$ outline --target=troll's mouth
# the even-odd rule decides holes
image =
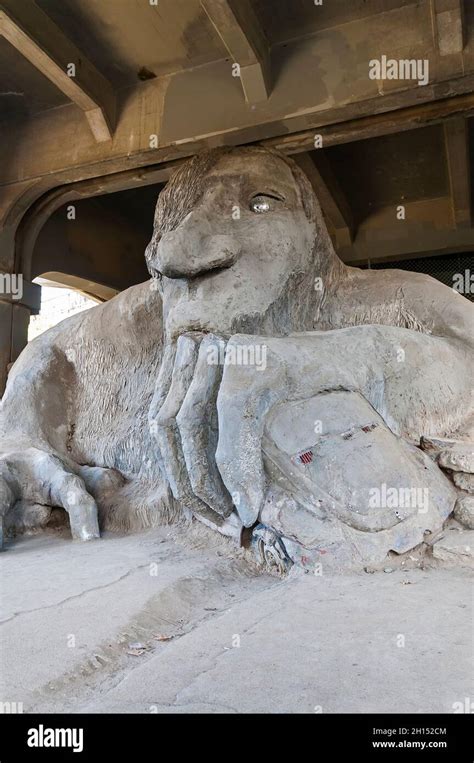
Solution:
[[[236,260],[232,260],[227,262],[224,264],[217,265],[194,275],[188,276],[187,280],[188,280],[194,284],[198,285],[199,283],[203,283],[207,281],[232,267],[235,261]]]
[[[162,276],[173,280],[178,279],[182,279],[196,284],[204,282],[214,277],[220,273],[231,268],[235,261],[236,257],[228,257],[224,262],[221,258],[215,265],[211,264],[207,267],[199,269],[195,272],[187,272],[169,270],[168,273],[161,273]]]

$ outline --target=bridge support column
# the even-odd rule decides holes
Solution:
[[[28,330],[30,315],[39,314],[41,299],[41,286],[24,280],[21,276],[5,273],[0,273],[0,396],[3,395],[10,366],[17,358],[28,342]]]

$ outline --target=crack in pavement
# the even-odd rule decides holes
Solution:
[[[22,610],[14,613],[9,617],[0,621],[0,625],[5,624],[20,616],[40,611],[62,606],[63,604],[81,597],[91,592],[108,588],[120,582],[131,574],[151,565],[150,562],[144,564],[132,569],[130,569],[122,575],[110,582],[102,585],[92,587],[54,603],[34,608]]]

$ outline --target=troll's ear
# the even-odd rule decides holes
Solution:
[[[320,205],[313,188],[308,178],[298,164],[288,157],[284,157],[289,165],[301,195],[302,202],[305,213],[309,221],[316,223],[319,227],[319,222],[323,219]]]
[[[300,192],[305,213],[309,221],[315,223],[317,234],[317,245],[321,249],[336,255],[326,222],[323,215],[321,206],[312,185],[305,173],[295,161],[288,157],[284,156],[284,159],[290,167]]]

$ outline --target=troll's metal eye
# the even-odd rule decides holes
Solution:
[[[272,209],[273,199],[270,197],[263,195],[257,195],[252,198],[249,205],[251,210],[256,213],[263,213],[268,212]]]

